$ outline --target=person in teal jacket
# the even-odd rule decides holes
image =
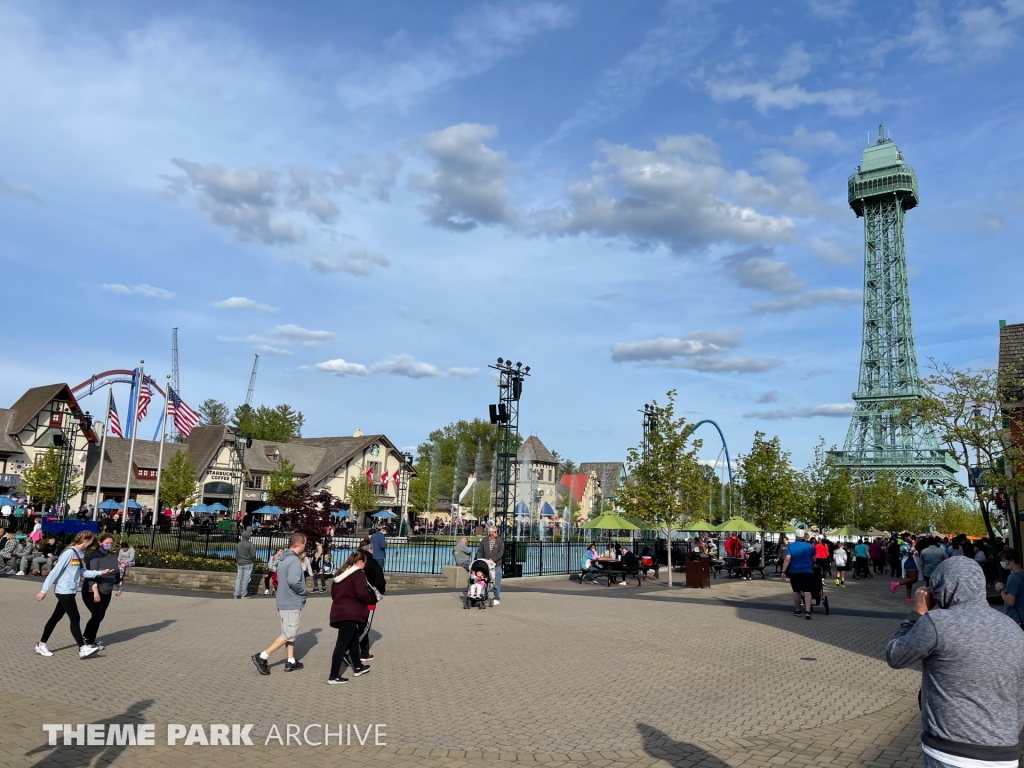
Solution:
[[[85,643],[80,627],[80,617],[77,601],[77,596],[80,580],[84,578],[95,578],[108,574],[112,570],[86,570],[84,552],[92,544],[94,536],[91,531],[85,530],[78,533],[71,545],[61,555],[50,571],[36,599],[42,601],[46,596],[51,586],[55,586],[56,606],[45,626],[40,640],[35,647],[35,652],[46,657],[54,655],[47,647],[47,641],[59,622],[66,614],[69,618],[71,633],[79,648],[80,658],[86,658],[100,650],[95,646]]]

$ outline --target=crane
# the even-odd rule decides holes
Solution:
[[[256,353],[250,379],[249,385],[245,401],[245,406],[251,406],[251,403],[253,396],[257,373],[259,360],[259,355]]]

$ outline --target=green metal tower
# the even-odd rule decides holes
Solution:
[[[934,490],[953,482],[958,465],[940,447],[930,426],[899,421],[896,416],[907,401],[922,396],[911,314],[904,232],[905,214],[919,203],[917,176],[890,138],[886,138],[880,125],[877,142],[864,150],[861,164],[848,181],[848,201],[855,214],[864,219],[865,251],[862,345],[858,390],[853,396],[855,407],[843,449],[833,454],[840,464],[849,468],[860,481],[869,482],[882,471],[892,472],[901,482],[921,485]]]

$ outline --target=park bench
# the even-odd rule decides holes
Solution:
[[[617,577],[621,576],[624,580],[629,577],[636,578],[639,587],[642,583],[641,576],[642,566],[628,569],[620,565],[610,565],[599,568],[581,568],[580,573],[580,583],[589,574],[596,574],[597,578],[606,577],[608,586],[616,582]]]

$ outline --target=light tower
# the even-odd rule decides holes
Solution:
[[[902,482],[921,485],[933,490],[953,482],[958,465],[939,446],[931,427],[898,418],[900,410],[909,402],[922,396],[911,314],[904,231],[905,214],[919,203],[917,177],[880,124],[877,142],[864,150],[861,164],[848,181],[848,201],[856,216],[864,218],[864,284],[862,346],[858,388],[853,397],[855,408],[842,451],[834,452],[835,458],[861,481],[869,482],[884,470],[893,474]]]

